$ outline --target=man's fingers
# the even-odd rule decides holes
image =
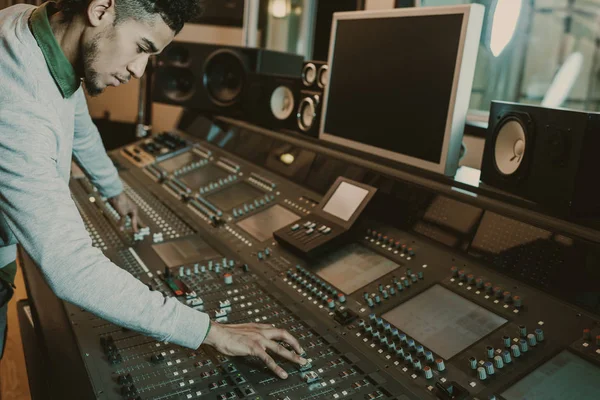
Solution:
[[[265,347],[274,353],[288,360],[301,365],[305,365],[308,361],[296,354],[290,351],[283,346],[271,340],[267,340],[263,343]]]
[[[135,233],[137,233],[139,229],[138,226],[138,212],[137,208],[133,208],[131,212],[131,218],[132,228]]]
[[[304,352],[297,339],[292,336],[288,331],[281,329],[277,329],[271,328],[273,329],[263,331],[262,333],[267,339],[274,340],[280,340],[285,342],[292,346],[293,349],[299,354],[303,354]]]
[[[268,355],[264,349],[258,344],[255,351],[256,353],[255,355],[261,359],[267,366],[270,369],[275,373],[282,379],[287,379],[288,375],[280,366],[278,366],[274,359]],[[265,339],[265,346],[267,341]]]

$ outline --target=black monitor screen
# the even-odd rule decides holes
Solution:
[[[331,66],[324,133],[434,163],[440,162],[459,47],[463,18],[462,14],[437,15],[338,20]]]

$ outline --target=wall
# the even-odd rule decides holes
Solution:
[[[137,115],[139,84],[138,80],[133,80],[129,83],[115,88],[109,87],[102,95],[92,98],[88,96],[88,104],[91,116],[100,119],[106,112],[110,112],[111,120],[123,122],[135,122]],[[224,45],[240,45],[242,41],[242,28],[236,28],[192,24],[187,24],[176,38],[176,41],[204,43],[214,43]],[[175,126],[181,112],[181,107],[159,104],[154,103],[153,108],[153,131],[158,132],[171,129]]]

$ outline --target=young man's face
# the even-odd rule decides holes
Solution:
[[[93,96],[102,93],[107,86],[118,86],[129,81],[132,77],[139,78],[143,75],[150,56],[163,50],[174,38],[174,33],[158,14],[150,21],[139,21],[132,19],[122,21],[116,25],[108,24],[102,31],[87,39],[82,40],[82,57],[84,84],[89,94]]]

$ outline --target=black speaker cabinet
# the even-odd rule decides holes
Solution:
[[[318,91],[323,92],[326,85],[327,85],[329,77],[329,71],[327,63],[322,61],[305,61],[302,71],[302,81],[304,90]]]
[[[301,91],[296,116],[296,131],[301,134],[316,138],[318,137],[321,120],[321,114],[323,97],[321,92]]]
[[[580,216],[600,214],[600,196],[596,187],[596,179],[600,170],[600,114],[504,102],[492,102],[480,180],[486,184],[535,202],[541,206],[560,215]]]
[[[253,87],[261,75],[269,75],[287,77],[300,77],[303,64],[302,56],[262,49],[179,42],[173,42],[158,56],[154,75],[153,100],[157,102],[176,105],[207,113],[243,118],[247,116],[248,99],[252,98],[248,90]]]
[[[294,130],[296,126],[296,114],[300,99],[300,93],[302,85],[301,77],[291,78],[279,76],[267,75],[260,75],[253,83],[249,91],[248,105],[249,113],[249,118],[251,122],[267,129],[276,130]]]

